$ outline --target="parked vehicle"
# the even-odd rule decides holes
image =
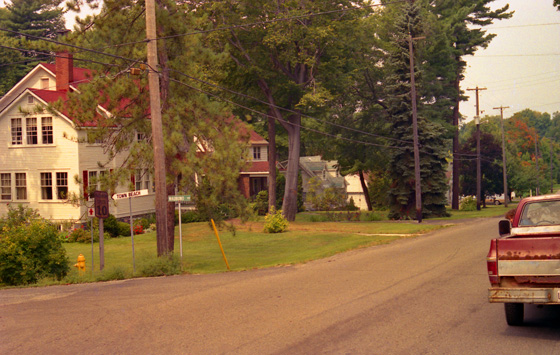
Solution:
[[[512,221],[508,220],[499,221],[499,231],[500,237],[492,240],[487,258],[487,266],[489,278],[491,285],[488,296],[491,303],[504,303],[507,323],[512,326],[522,325],[524,316],[524,304],[555,305],[560,304],[560,195],[547,195],[543,196],[525,198],[519,203]]]
[[[490,196],[486,197],[485,201],[487,205],[488,204],[500,205],[504,203],[504,196],[502,195],[493,195],[495,196]]]

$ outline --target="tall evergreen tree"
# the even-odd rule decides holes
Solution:
[[[409,39],[423,36],[422,20],[418,4],[407,2],[401,8],[402,13],[397,18],[392,32],[391,39],[394,47],[389,56],[387,64],[390,69],[390,75],[388,79],[388,109],[390,116],[392,133],[397,140],[392,142],[393,149],[389,168],[392,184],[389,192],[390,198],[390,219],[407,219],[414,218],[416,210],[413,144],[413,135],[411,97],[411,83],[409,57]],[[419,101],[418,131],[420,150],[420,160],[422,195],[422,217],[443,216],[447,214],[445,207],[445,193],[447,189],[445,178],[445,172],[447,165],[445,158],[444,130],[441,125],[425,116],[423,112],[428,112],[425,106],[431,103]],[[413,71],[419,75],[419,71],[417,66]],[[422,60],[415,60],[415,63],[422,63]],[[417,82],[423,81],[418,77]]]

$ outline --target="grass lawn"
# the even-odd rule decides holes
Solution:
[[[264,222],[248,222],[244,224],[235,223],[236,233],[224,229],[218,232],[231,270],[236,271],[301,263],[330,256],[345,251],[362,247],[387,243],[400,238],[411,237],[437,229],[443,226],[414,223],[373,222],[291,222],[286,233],[270,234],[262,232]],[[222,272],[227,271],[216,237],[207,223],[191,223],[182,225],[183,243],[183,255],[182,264],[183,272],[196,274]],[[131,237],[123,238],[105,239],[105,273],[120,273],[127,277],[132,277],[132,248]],[[91,244],[73,243],[64,243],[73,266],[80,252],[86,257],[86,274],[79,275],[77,269],[73,267],[68,278],[72,282],[88,281],[99,277],[99,243],[94,243],[94,264],[96,271],[91,276]],[[134,236],[135,259],[137,274],[144,264],[156,258],[156,239],[155,232]],[[179,233],[176,227],[175,248],[175,256],[179,257],[180,249],[178,237]]]

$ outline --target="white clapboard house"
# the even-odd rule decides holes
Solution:
[[[104,168],[99,168],[98,161],[104,161],[105,154],[100,144],[86,143],[88,127],[79,127],[72,118],[61,112],[53,114],[46,110],[36,114],[38,106],[45,106],[60,99],[65,100],[68,92],[79,90],[79,85],[88,81],[88,69],[74,68],[72,56],[68,54],[58,54],[55,64],[40,63],[33,69],[4,96],[0,100],[0,171],[0,215],[5,215],[8,205],[22,205],[37,209],[42,217],[56,221],[87,221],[88,211],[93,204],[92,198],[85,193],[85,188],[100,174],[104,174],[121,164],[123,156],[117,157]],[[131,179],[133,189],[138,190],[148,189],[148,195],[135,197],[132,204],[133,216],[154,212],[154,194],[151,176],[144,171],[139,171]],[[129,200],[110,200],[110,213],[118,218],[130,215]],[[67,197],[72,193],[85,195],[88,199],[79,206],[69,203]],[[130,191],[130,186],[116,188],[116,192]],[[76,176],[84,183],[80,184],[75,180]]]

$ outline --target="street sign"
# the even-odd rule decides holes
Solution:
[[[191,200],[191,196],[189,195],[170,195],[172,196],[168,196],[168,202],[190,202]]]
[[[108,194],[106,191],[95,191],[94,194],[95,203],[94,204],[95,212],[95,216],[99,218],[107,218],[109,217],[109,213]]]
[[[95,217],[95,213],[94,208],[88,208],[88,217]]]
[[[135,197],[148,195],[149,193],[148,189],[144,189],[144,190],[131,191],[129,192],[117,193],[111,196],[115,200],[129,198]]]

